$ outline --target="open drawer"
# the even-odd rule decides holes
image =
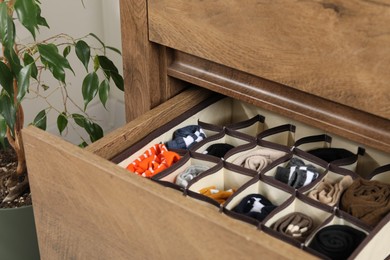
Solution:
[[[244,121],[260,113],[266,118],[259,129],[251,132],[254,139],[268,129],[273,129],[285,124],[294,125],[283,140],[284,144],[289,147],[286,152],[294,149],[294,144],[299,148],[310,146],[310,142],[295,142],[307,136],[319,135],[324,132],[317,129],[241,102],[235,101],[230,98],[218,99],[215,93],[199,88],[190,88],[84,149],[79,148],[34,127],[29,127],[22,132],[25,141],[36,223],[41,257],[46,259],[209,259],[217,257],[221,259],[258,259],[293,258],[307,259],[316,257],[293,243],[287,243],[268,231],[269,223],[250,223],[236,219],[225,213],[232,209],[228,206],[217,208],[211,203],[206,203],[176,189],[165,187],[159,183],[133,174],[115,163],[129,156],[135,156],[152,142],[166,142],[174,128],[183,123],[197,123],[197,119],[214,126],[230,125],[229,129],[234,132],[242,129],[237,121]],[[329,207],[323,210],[326,217],[321,214],[322,224],[349,222],[351,226],[356,226],[367,234],[362,246],[354,251],[354,257],[361,260],[372,256],[380,260],[390,254],[382,237],[390,232],[389,216],[383,218],[380,223],[374,227],[367,227],[342,213],[336,213]],[[360,161],[353,169],[366,178],[374,168],[388,163],[389,155],[366,146],[365,153],[358,156]],[[275,188],[275,192],[287,195],[283,210],[292,211],[293,204],[297,204],[297,208],[313,207],[317,209],[316,203],[305,204],[307,200],[304,196],[306,190],[299,192],[286,188]],[[357,151],[358,144],[336,136],[332,136],[332,144]],[[225,118],[213,121],[219,109],[224,109]],[[237,188],[243,191],[256,183],[252,177],[251,182]],[[264,134],[262,139],[274,142],[270,136]],[[177,119],[181,119],[168,127],[170,121]],[[156,134],[156,130],[169,134]],[[229,112],[223,102],[227,103],[230,108]],[[224,106],[219,108],[218,102]],[[270,175],[263,178],[270,179]]]

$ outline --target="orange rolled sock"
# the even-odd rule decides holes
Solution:
[[[166,169],[172,165],[176,162],[181,158],[178,154],[174,152],[168,151],[164,144],[156,144],[144,152],[144,153],[131,163],[127,167],[128,170],[144,177],[149,178]]]
[[[225,191],[221,190],[223,191],[217,190],[215,186],[211,186],[202,189],[198,192],[201,194],[209,197],[215,200],[219,203],[222,204],[237,190],[234,189],[230,189]]]

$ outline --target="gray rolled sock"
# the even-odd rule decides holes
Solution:
[[[186,188],[188,184],[188,182],[197,176],[201,173],[209,169],[209,167],[201,165],[191,165],[183,172],[178,175],[177,175],[175,183],[180,186],[184,188]]]

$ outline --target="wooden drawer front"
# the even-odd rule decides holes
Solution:
[[[245,254],[250,259],[258,259],[259,254],[267,259],[299,257],[301,259],[311,259],[311,255],[290,246],[257,230],[253,227],[224,216],[213,207],[204,205],[185,197],[176,191],[164,187],[149,180],[135,175],[107,160],[103,160],[98,154],[106,158],[112,158],[131,145],[147,136],[153,130],[207,98],[210,92],[199,89],[193,89],[177,96],[123,127],[113,132],[84,150],[36,128],[28,127],[24,132],[30,179],[34,201],[34,214],[39,237],[40,252],[42,259],[209,259],[216,257],[223,259],[239,259]]]
[[[199,88],[195,88],[184,92],[133,121],[83,150],[47,133],[30,126],[23,132],[26,144],[26,151],[34,204],[34,211],[42,259],[154,259],[210,259],[216,257],[223,259],[256,259],[260,256],[267,259],[281,258],[292,259],[300,258],[304,259],[313,258],[308,253],[271,236],[246,223],[235,220],[218,211],[214,206],[184,196],[177,190],[166,188],[145,178],[140,177],[107,160],[101,158],[112,159],[129,150],[138,153],[151,143],[165,140],[169,134],[153,136],[154,130],[158,129],[176,117],[198,106],[201,101],[210,99],[214,94]],[[215,112],[220,110],[219,103],[206,113],[197,114],[184,119],[183,123],[192,122],[199,114],[207,121],[216,119],[214,114],[223,116],[222,121],[217,120],[211,123],[219,124],[235,118],[240,119],[243,114],[250,117],[257,113],[266,113],[265,125],[268,129],[286,122],[296,124],[295,139],[322,132],[317,129],[262,110],[248,104],[240,105],[231,99],[224,99],[218,102],[232,103],[230,112],[225,109],[219,114]],[[369,148],[365,151],[369,160],[364,162],[368,169],[386,162],[388,155]],[[358,145],[335,136],[334,146],[342,145],[349,149]],[[371,247],[376,248],[374,243],[379,236],[371,240]]]
[[[149,26],[149,37],[151,41],[242,71],[298,89],[373,114],[390,119],[390,93],[389,89],[390,75],[388,70],[390,63],[390,6],[383,1],[297,1],[217,0],[213,1],[185,0],[149,0],[148,4]]]

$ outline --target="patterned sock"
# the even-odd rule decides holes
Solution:
[[[235,206],[232,210],[233,211],[250,217],[256,219],[260,221],[264,220],[264,219],[270,212],[274,210],[277,206],[273,205],[267,198],[259,194],[249,194],[242,199],[239,204]]]
[[[173,134],[173,140],[169,141],[165,143],[168,149],[189,149],[190,147],[206,138],[206,135],[201,127],[197,125],[190,125],[176,130]]]

